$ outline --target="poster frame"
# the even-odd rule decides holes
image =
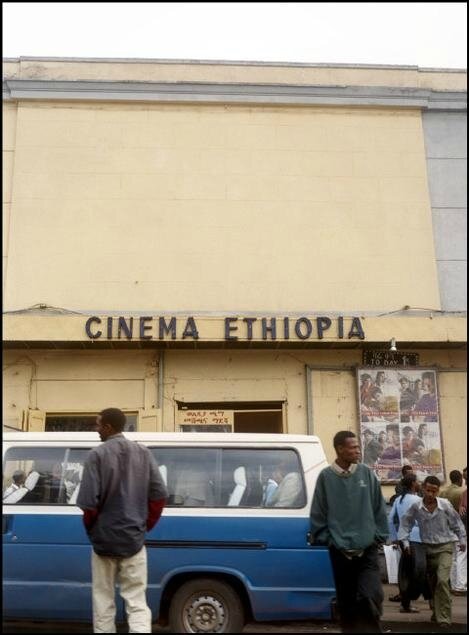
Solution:
[[[443,478],[439,480],[443,483],[446,479],[446,471],[444,445],[444,441],[442,431],[442,421],[440,399],[439,374],[439,369],[433,366],[376,366],[360,365],[355,368],[356,383],[358,430],[359,441],[363,459],[363,452],[362,429],[364,422],[362,422],[361,393],[360,395],[360,374],[366,372],[375,374],[380,371],[400,373],[404,375],[407,373],[422,373],[429,371],[434,372],[436,393],[437,415],[437,421],[439,436],[439,447],[441,454],[441,471]],[[389,478],[380,478],[377,474],[377,477],[381,485],[395,485],[399,482],[401,477]],[[400,432],[403,422],[399,418],[398,424]],[[402,469],[402,454],[401,459],[400,469]]]

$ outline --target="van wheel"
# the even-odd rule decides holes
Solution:
[[[242,604],[238,595],[231,586],[224,582],[208,578],[200,578],[187,582],[180,587],[172,599],[169,611],[169,625],[172,633],[238,633],[242,631],[244,624],[244,612]]]

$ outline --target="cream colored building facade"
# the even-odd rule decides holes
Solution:
[[[438,255],[441,227],[435,219],[445,205],[433,205],[429,149],[436,136],[425,128],[426,112],[451,127],[452,116],[465,116],[466,72],[397,67],[24,58],[4,61],[4,248],[3,252],[4,342],[4,429],[58,429],[68,418],[79,421],[110,405],[125,409],[136,429],[176,431],[191,411],[195,419],[205,412],[209,423],[226,423],[236,430],[319,434],[331,459],[333,434],[340,429],[359,430],[356,368],[362,366],[364,350],[387,350],[393,337],[400,352],[418,352],[420,366],[437,369],[443,447],[446,471],[466,465],[466,306],[444,306],[452,276],[443,277],[452,258]]]

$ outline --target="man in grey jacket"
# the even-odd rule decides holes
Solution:
[[[147,569],[146,550],[144,544],[145,532],[153,527],[160,517],[168,494],[155,460],[149,450],[138,443],[127,440],[122,433],[126,420],[125,414],[117,408],[107,408],[97,416],[97,429],[103,444],[91,450],[85,463],[77,504],[84,512],[84,524],[93,548],[92,556],[93,600],[93,628],[95,633],[116,633],[115,583],[119,583],[120,593],[125,603],[130,632],[137,633],[151,633],[151,611],[146,603]]]

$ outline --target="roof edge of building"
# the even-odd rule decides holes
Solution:
[[[136,102],[193,102],[201,104],[245,104],[275,106],[338,106],[399,107],[435,110],[465,110],[467,106],[467,90],[441,90],[430,88],[383,86],[326,85],[322,84],[311,85],[260,83],[187,81],[131,81],[95,79],[75,80],[12,78],[3,80],[3,97],[4,101],[27,100]]]
[[[425,72],[466,73],[467,68],[427,67],[421,67],[417,65],[395,64],[344,63],[334,63],[324,62],[318,63],[287,61],[234,60],[204,59],[165,58],[99,57],[25,56],[17,57],[3,57],[3,62],[39,61],[44,62],[96,63],[155,64],[167,64],[237,66],[284,67],[315,68],[336,68],[376,70],[409,70]]]

